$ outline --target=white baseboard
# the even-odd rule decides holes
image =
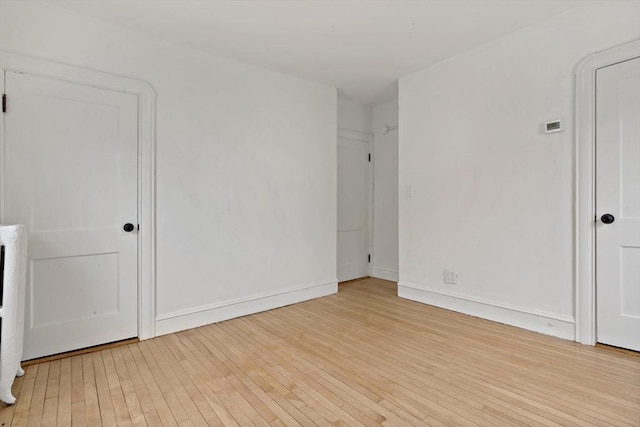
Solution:
[[[399,274],[397,270],[393,270],[385,268],[373,266],[371,270],[371,277],[378,278],[395,282],[398,282],[399,278]]]
[[[473,316],[569,340],[575,340],[575,319],[570,316],[551,313],[515,306],[486,299],[454,293],[444,290],[426,289],[422,286],[405,281],[401,281],[398,285],[398,296],[404,298],[423,303]]]
[[[163,335],[247,315],[269,310],[304,301],[336,293],[338,288],[336,280],[328,282],[321,282],[294,288],[287,289],[275,292],[256,295],[244,298],[230,300],[219,303],[202,306],[161,315],[156,318],[155,329],[156,336]]]

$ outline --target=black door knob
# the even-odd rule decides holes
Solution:
[[[609,214],[605,214],[601,216],[601,219],[602,223],[606,224],[610,224],[614,222],[615,221],[615,217],[613,215]]]
[[[123,226],[123,230],[126,232],[130,232],[134,230],[135,226],[133,225],[134,224],[128,223]]]

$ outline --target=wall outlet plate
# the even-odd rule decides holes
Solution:
[[[406,185],[406,197],[407,199],[412,198],[413,194],[413,187],[412,185],[408,185],[407,187]]]
[[[450,270],[444,270],[443,273],[443,277],[444,283],[451,284],[455,285],[459,283],[459,275],[457,272]]]

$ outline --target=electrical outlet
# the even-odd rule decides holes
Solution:
[[[410,185],[409,184],[406,188],[406,198],[408,199],[412,198],[413,194],[413,187]]]
[[[443,273],[443,277],[444,283],[451,284],[455,285],[459,283],[459,275],[457,272],[449,270],[444,270]]]

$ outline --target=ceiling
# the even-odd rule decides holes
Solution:
[[[397,97],[396,80],[402,76],[488,42],[506,34],[553,16],[585,2],[577,0],[47,0],[51,4],[101,19],[126,28],[222,56],[337,87],[341,97],[365,104],[383,102]]]

